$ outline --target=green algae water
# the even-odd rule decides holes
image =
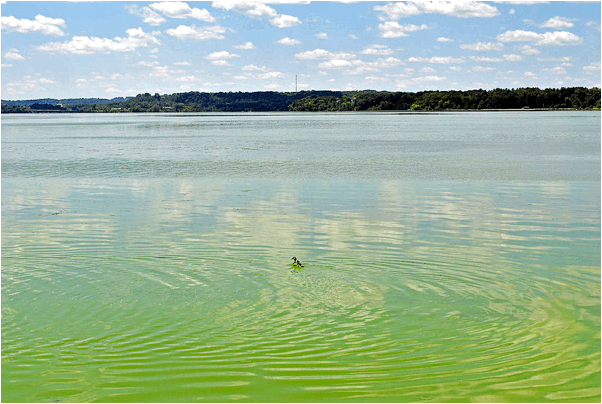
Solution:
[[[504,113],[400,114],[230,114],[2,115],[2,401],[9,402],[601,402],[600,288],[600,112],[508,112]],[[292,267],[292,255],[304,262],[304,268]]]

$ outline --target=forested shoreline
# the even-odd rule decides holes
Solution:
[[[79,104],[71,99],[67,102],[50,99],[22,101],[2,101],[2,113],[76,112],[89,113],[152,112],[251,112],[296,111],[316,112],[325,111],[397,111],[402,110],[425,111],[534,109],[600,109],[601,103],[600,88],[570,87],[572,88],[547,89],[531,88],[455,91],[391,92],[367,90],[363,91],[319,91],[281,92],[223,92],[213,93],[189,92],[164,95],[145,93],[132,98],[117,102],[100,99],[81,99],[83,103]]]

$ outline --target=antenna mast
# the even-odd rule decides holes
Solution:
[[[297,74],[295,77],[295,92],[299,91],[297,89]]]

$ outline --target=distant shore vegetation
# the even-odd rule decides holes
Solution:
[[[220,92],[216,93],[188,92],[165,95],[145,93],[132,98],[106,99],[71,99],[67,100],[49,99],[21,101],[2,101],[2,113],[70,112],[74,113],[167,112],[261,112],[284,111],[316,112],[327,111],[402,111],[407,110],[422,111],[477,110],[548,109],[601,109],[601,93],[599,88],[570,87],[572,88],[547,89],[531,88],[455,91],[391,92],[369,90],[361,91],[311,91],[289,92]]]

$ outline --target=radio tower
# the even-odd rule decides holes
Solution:
[[[295,77],[295,92],[297,92],[297,74]]]

